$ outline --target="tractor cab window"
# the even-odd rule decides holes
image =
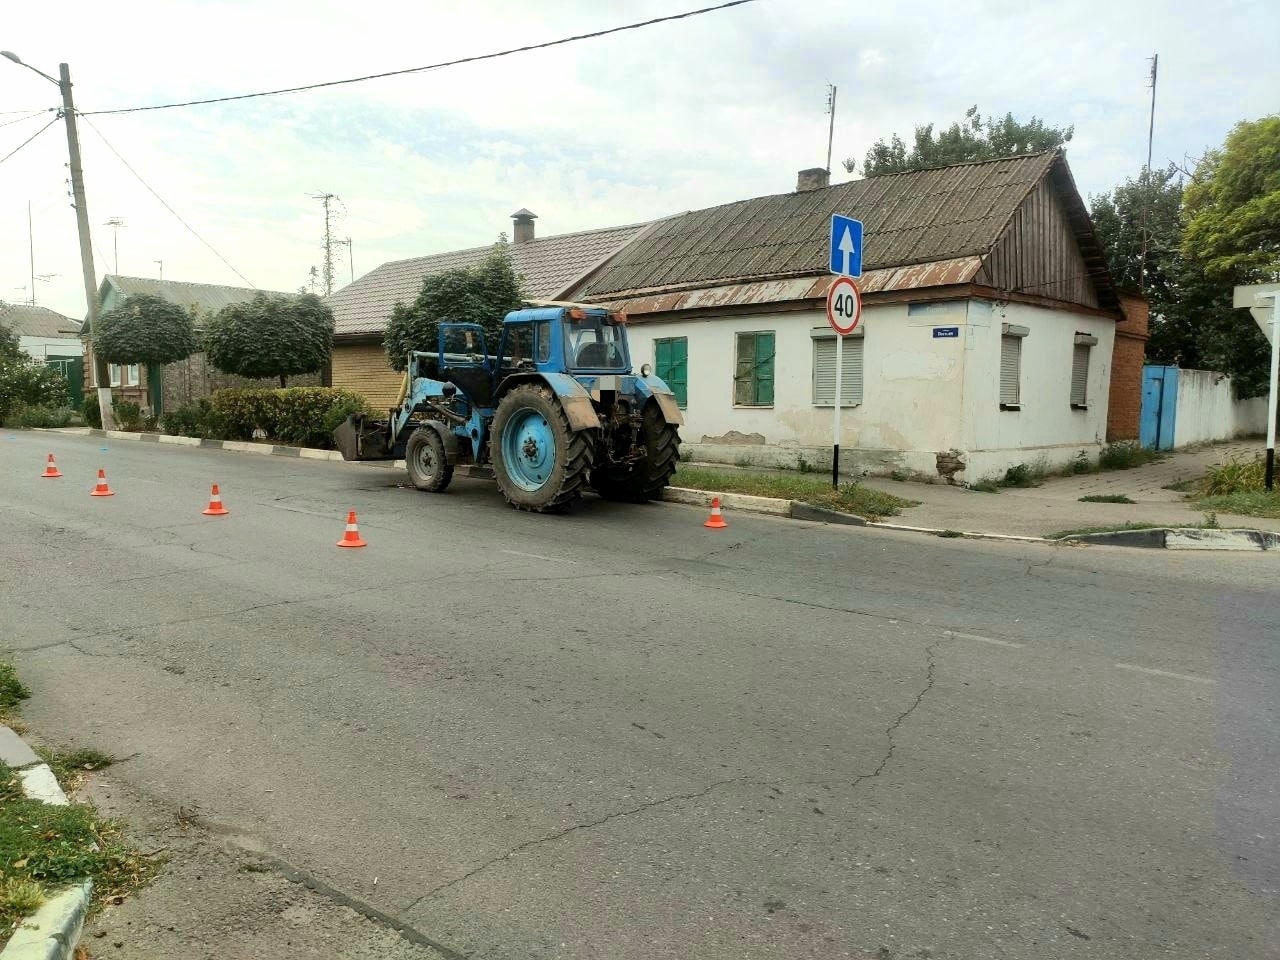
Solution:
[[[482,365],[487,361],[485,340],[482,330],[473,325],[453,324],[442,324],[439,337],[440,347],[443,356],[440,358],[443,366],[461,366]]]
[[[615,323],[605,317],[588,314],[582,318],[566,317],[565,326],[567,361],[571,368],[588,369],[627,370],[628,364],[624,333]]]
[[[532,364],[534,358],[533,349],[533,325],[529,323],[513,323],[505,325],[502,344],[502,355],[499,360],[500,369],[515,369]]]

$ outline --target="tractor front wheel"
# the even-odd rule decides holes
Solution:
[[[523,384],[512,389],[500,402],[491,427],[490,458],[499,488],[508,502],[519,509],[543,512],[563,510],[579,496],[590,472],[594,454],[594,437],[587,431],[572,432],[560,403],[548,388],[534,384]]]
[[[406,465],[410,481],[416,489],[429,492],[442,492],[449,484],[453,475],[453,468],[447,464],[443,442],[437,432],[428,426],[415,429],[407,441],[405,455]]]

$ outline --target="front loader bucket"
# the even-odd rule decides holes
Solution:
[[[333,436],[335,444],[344,459],[349,461],[394,459],[394,452],[386,446],[387,423],[370,420],[362,414],[353,414],[335,429]]]

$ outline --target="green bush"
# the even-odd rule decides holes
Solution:
[[[131,401],[117,400],[111,404],[118,429],[129,432],[136,432],[141,428],[142,415],[141,408],[138,404]]]
[[[19,405],[4,420],[5,427],[20,428],[58,428],[68,426],[75,412],[69,407],[55,407]]]
[[[83,404],[82,415],[87,425],[95,429],[102,429],[101,411],[96,389],[87,393]]]
[[[55,407],[66,404],[68,397],[67,381],[58,370],[23,354],[2,354],[0,358],[0,421],[5,420],[13,410],[21,406],[38,406]]]
[[[1099,459],[1099,467],[1103,470],[1113,470],[1130,469],[1163,459],[1163,455],[1156,451],[1144,448],[1134,441],[1121,441],[1107,445],[1102,452]]]
[[[168,435],[204,438],[221,437],[220,425],[216,420],[209,399],[202,398],[196,402],[183,405],[163,415],[161,419],[162,428]]]
[[[298,387],[272,390],[219,390],[211,397],[212,411],[221,418],[221,432],[225,439],[250,440],[258,429],[270,440],[297,446],[332,448],[332,431],[353,412],[371,412],[362,396],[343,389],[315,387]]]

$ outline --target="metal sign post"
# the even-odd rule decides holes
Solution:
[[[1272,302],[1270,374],[1269,381],[1267,447],[1265,465],[1265,488],[1269,493],[1274,488],[1275,454],[1277,427],[1277,402],[1280,398],[1280,329],[1280,292],[1274,292],[1268,295]],[[1259,303],[1265,296],[1258,296]]]
[[[863,253],[863,223],[855,218],[833,213],[831,221],[829,239],[829,272],[838,276],[828,292],[826,311],[829,325],[836,331],[835,369],[835,395],[833,399],[833,452],[832,479],[833,489],[839,486],[839,457],[843,362],[843,339],[857,327],[861,312],[861,294],[852,278],[861,276]]]
[[[832,479],[833,489],[839,486],[839,465],[840,425],[842,401],[843,359],[843,339],[856,329],[860,321],[861,309],[861,294],[854,280],[846,276],[840,276],[832,284],[828,292],[826,310],[828,323],[836,333],[835,354],[835,393],[833,399],[833,450]]]

